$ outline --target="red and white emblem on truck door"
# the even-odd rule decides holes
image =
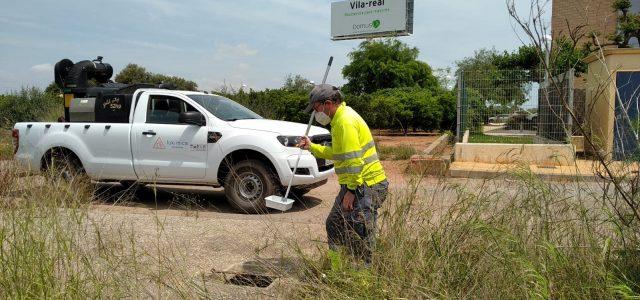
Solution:
[[[161,138],[159,136],[153,146],[154,149],[158,149],[162,150],[166,149],[165,145]]]

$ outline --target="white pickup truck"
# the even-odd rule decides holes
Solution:
[[[117,181],[127,185],[138,183],[148,183],[223,186],[228,200],[234,207],[243,212],[257,213],[266,211],[265,197],[282,192],[292,173],[299,149],[295,147],[299,136],[305,133],[305,124],[265,119],[230,99],[213,94],[152,88],[143,88],[133,91],[128,102],[105,100],[100,105],[119,108],[123,105],[129,105],[128,116],[112,122],[103,120],[63,122],[29,122],[17,123],[13,130],[16,148],[15,159],[24,167],[35,173],[45,171],[50,165],[58,165],[66,171],[61,174],[71,175],[86,174],[91,180],[109,182]],[[308,151],[304,151],[293,181],[293,190],[301,194],[325,183],[333,171],[332,162],[314,158]],[[309,134],[313,141],[319,143],[329,143],[331,138],[327,129],[313,126]],[[74,99],[76,107],[80,107],[90,99]]]

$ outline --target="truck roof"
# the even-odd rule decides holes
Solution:
[[[139,89],[139,91],[160,91],[166,93],[175,93],[184,95],[188,96],[189,95],[199,94],[200,95],[207,95],[222,96],[217,94],[212,93],[208,93],[197,91],[177,90],[172,90],[153,88],[141,88],[143,89]]]

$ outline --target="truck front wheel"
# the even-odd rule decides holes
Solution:
[[[228,201],[235,208],[242,212],[249,213],[263,213],[267,212],[266,202],[265,197],[279,193],[279,187],[276,174],[264,163],[258,160],[244,160],[235,163],[231,167],[224,184],[225,193]]]

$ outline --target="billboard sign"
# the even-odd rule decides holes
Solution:
[[[331,21],[331,35],[333,40],[368,38],[390,36],[402,36],[411,34],[413,31],[413,0],[380,0],[370,1],[351,0],[345,1],[332,2],[331,7],[332,14]]]

